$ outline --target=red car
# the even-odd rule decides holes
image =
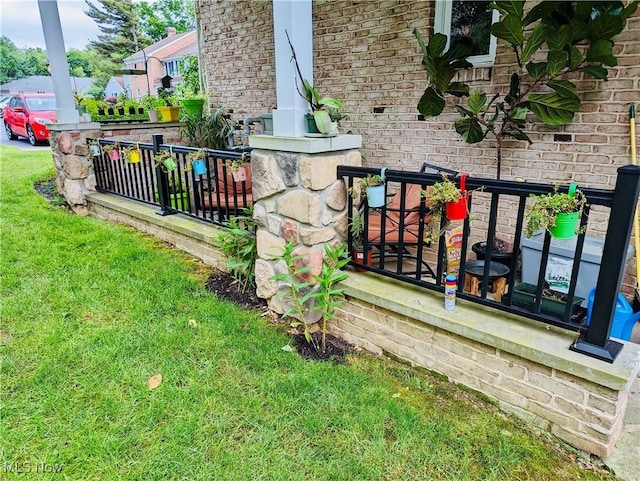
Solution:
[[[18,136],[27,137],[32,146],[40,142],[48,141],[49,133],[45,123],[57,121],[55,113],[56,103],[54,94],[18,94],[13,96],[7,105],[3,108],[3,117],[6,134],[8,139],[13,140],[18,139]]]

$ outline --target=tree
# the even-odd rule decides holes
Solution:
[[[511,76],[508,90],[504,91],[497,85],[498,92],[490,94],[470,91],[469,84],[453,81],[456,69],[471,67],[465,58],[472,53],[460,42],[445,52],[447,37],[441,34],[432,35],[427,45],[416,28],[414,32],[423,54],[422,63],[429,79],[429,84],[418,104],[418,110],[427,117],[436,116],[444,111],[446,94],[469,100],[455,105],[460,117],[454,124],[457,132],[467,144],[480,142],[490,135],[497,140],[497,178],[500,179],[501,151],[504,139],[509,138],[531,142],[525,130],[529,114],[547,125],[556,126],[569,124],[580,107],[575,75],[579,74],[606,82],[608,74],[607,67],[617,66],[617,60],[613,53],[613,37],[623,31],[626,19],[634,13],[639,2],[635,1],[626,6],[620,1],[566,2],[544,1],[525,12],[524,1],[502,0],[491,4],[502,14],[502,19],[491,27],[491,34],[505,42],[514,55],[516,64]]]
[[[89,0],[85,0],[88,8],[84,13],[94,20],[102,34],[98,34],[98,40],[89,42],[91,46],[96,49],[99,54],[105,57],[110,57],[115,54],[121,59],[138,51],[149,43],[148,37],[140,36],[138,20],[132,0],[97,0],[96,4]]]
[[[166,36],[167,27],[174,27],[178,33],[192,30],[196,28],[195,17],[194,2],[191,0],[159,0],[152,4],[145,1],[138,2],[135,6],[136,13],[139,19],[140,30],[154,41],[159,41]]]
[[[88,77],[92,76],[92,60],[99,55],[95,50],[78,50],[72,49],[67,52],[67,58],[71,75],[79,77]]]
[[[0,83],[5,83],[9,81],[34,75],[48,75],[47,68],[47,56],[45,51],[40,48],[18,49],[9,38],[3,36],[0,40],[0,65],[2,65],[2,69],[0,69]]]

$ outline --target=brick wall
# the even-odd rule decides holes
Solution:
[[[416,26],[426,38],[432,31],[435,1],[370,0],[363,1],[313,0],[314,83],[322,94],[343,99],[348,118],[342,122],[342,130],[363,136],[362,156],[364,166],[381,166],[416,171],[425,160],[468,173],[473,176],[494,178],[496,174],[495,141],[488,139],[472,146],[463,142],[452,127],[457,117],[451,104],[435,119],[419,121],[416,106],[426,86],[426,74],[421,65],[421,53],[412,32]],[[624,32],[615,38],[618,67],[609,69],[609,81],[579,80],[582,105],[572,124],[562,127],[549,127],[539,122],[529,132],[533,145],[520,141],[506,141],[502,156],[502,178],[565,185],[573,181],[584,187],[614,188],[617,167],[630,163],[628,110],[631,103],[640,99],[640,11],[628,20]],[[200,45],[203,68],[208,88],[218,93],[212,103],[232,108],[237,119],[261,114],[276,102],[273,38],[272,3],[254,0],[220,1],[197,0],[196,5],[202,28]],[[508,87],[509,71],[515,59],[499,41],[496,63],[493,68],[480,68],[460,72],[461,78],[470,82],[471,87],[493,92],[496,86]],[[588,234],[601,237],[606,232],[608,209],[596,209],[592,211]],[[507,225],[505,240],[514,238],[509,226],[515,222],[514,209],[506,204],[500,206],[499,216]],[[483,235],[485,206],[480,205],[474,215],[479,237]],[[627,293],[635,286],[633,264],[624,280]],[[554,134],[569,134],[569,142],[554,141]]]

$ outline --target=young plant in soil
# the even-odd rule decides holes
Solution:
[[[315,349],[324,353],[326,349],[326,338],[327,322],[335,316],[335,309],[341,305],[344,289],[336,285],[348,277],[341,269],[350,261],[346,254],[346,246],[341,244],[335,247],[326,244],[323,260],[321,274],[311,274],[313,280],[305,281],[312,267],[308,265],[297,267],[298,261],[302,260],[307,256],[294,254],[297,247],[292,238],[283,248],[281,254],[273,257],[278,260],[282,260],[287,265],[287,273],[273,275],[270,279],[285,282],[288,288],[280,292],[279,297],[289,296],[290,303],[283,315],[298,319],[290,324],[294,327],[302,326],[304,330],[304,335],[307,342],[313,345]],[[309,329],[308,318],[308,313],[321,311],[320,322],[322,335],[320,347],[315,343]]]
[[[257,247],[255,233],[255,222],[253,219],[253,205],[242,210],[244,215],[231,218],[229,222],[229,228],[224,231],[219,233],[217,239],[217,244],[227,259],[227,269],[238,283],[242,291],[245,292],[251,287],[255,287],[254,276],[254,268],[257,255]]]

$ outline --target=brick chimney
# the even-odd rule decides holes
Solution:
[[[167,27],[167,37],[169,37],[175,35],[176,35],[176,28],[174,27]]]

